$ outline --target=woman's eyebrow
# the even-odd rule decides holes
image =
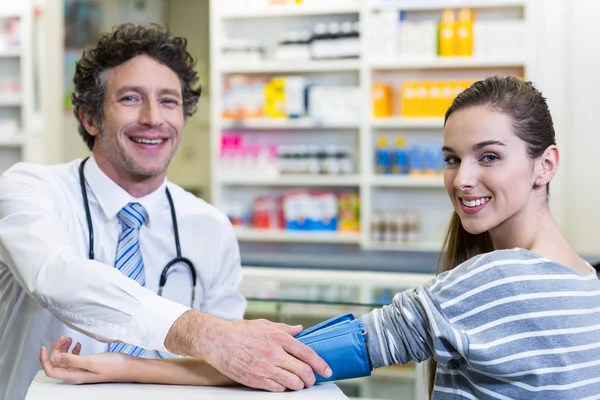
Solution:
[[[495,145],[505,146],[505,144],[499,141],[493,140],[487,140],[489,141],[484,141],[476,144],[471,147],[475,151],[479,150],[488,146]],[[451,152],[455,152],[454,149],[448,146],[443,146],[441,151]]]

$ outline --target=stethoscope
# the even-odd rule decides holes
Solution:
[[[187,268],[191,276],[191,297],[190,308],[192,308],[195,300],[195,296],[196,280],[197,276],[195,267],[191,261],[181,255],[181,250],[176,213],[172,197],[168,188],[166,188],[166,195],[170,206],[170,210],[174,232],[176,253],[176,257],[166,264],[162,271],[159,282],[158,296],[161,296],[166,282],[169,271],[174,264],[183,263]],[[84,167],[89,157],[83,160],[79,167],[79,172],[80,184],[87,221],[89,236],[89,253],[88,258],[94,261],[94,235],[93,226],[85,182]],[[157,352],[161,358],[160,352]]]

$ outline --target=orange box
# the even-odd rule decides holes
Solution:
[[[376,118],[383,118],[390,117],[393,113],[393,91],[391,87],[384,84],[374,83],[372,86],[372,90],[373,116]]]

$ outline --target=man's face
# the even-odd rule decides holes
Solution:
[[[140,55],[106,72],[104,77],[106,81],[105,96],[103,108],[103,122],[104,128],[102,132],[89,132],[97,135],[94,150],[95,158],[106,160],[117,175],[137,181],[165,175],[168,166],[179,146],[184,125],[184,118],[182,100],[182,86],[177,74],[168,67],[145,55]]]

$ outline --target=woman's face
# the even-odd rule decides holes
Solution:
[[[465,230],[472,234],[478,234],[498,227],[526,210],[531,200],[535,181],[534,166],[527,153],[525,142],[514,134],[510,117],[482,106],[477,106],[454,112],[448,119],[444,131],[444,140],[443,153],[446,164],[444,183],[454,208],[458,214]]]

